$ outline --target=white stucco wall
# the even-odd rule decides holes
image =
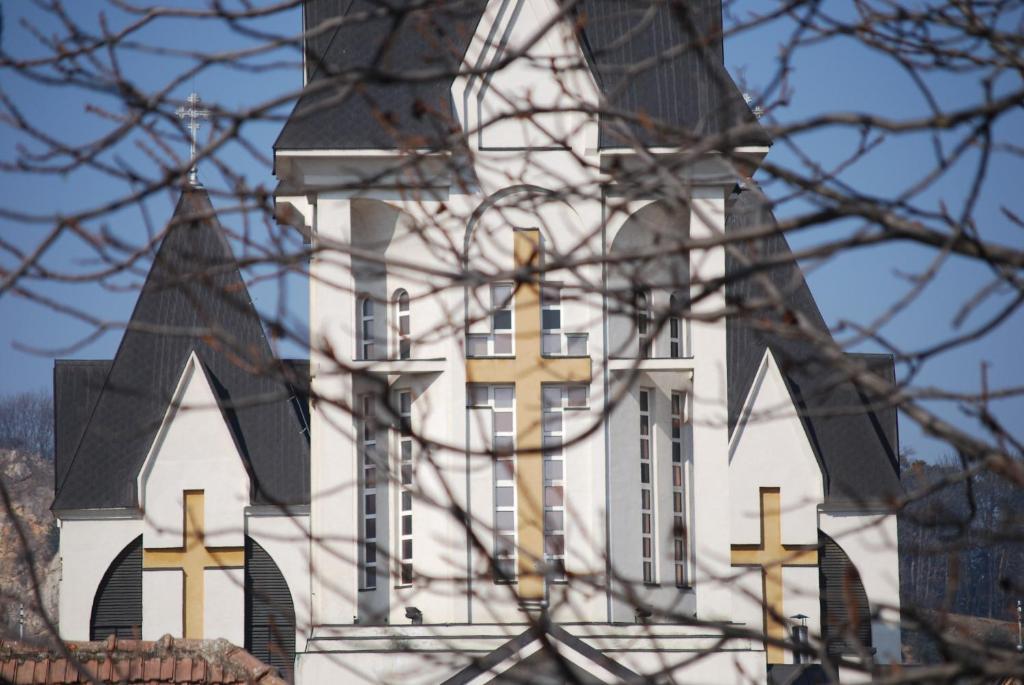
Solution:
[[[139,476],[140,497],[145,511],[145,548],[174,548],[182,546],[183,494],[185,490],[200,490],[204,492],[206,546],[211,547],[241,547],[244,543],[243,510],[249,499],[249,478],[243,461],[198,357],[193,352],[183,370],[174,398]]]
[[[142,533],[143,524],[141,516],[118,518],[108,515],[102,518],[64,518],[60,520],[60,534],[59,551],[61,562],[61,571],[58,602],[60,637],[66,640],[88,640],[92,607],[99,584],[111,563],[126,546]],[[94,512],[98,517],[103,512]]]
[[[183,636],[183,612],[182,601],[184,589],[184,573],[177,569],[144,569],[142,574],[143,596],[143,615],[142,640],[156,640],[166,634],[178,637]]]
[[[204,574],[204,610],[203,633],[205,639],[223,638],[237,645],[245,645],[245,619],[244,568],[225,568],[223,569],[205,569]]]

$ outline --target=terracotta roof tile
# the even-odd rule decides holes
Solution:
[[[192,658],[186,658],[182,659],[178,659],[175,664],[174,677],[174,682],[179,683],[189,682],[191,678],[192,662]]]
[[[74,660],[66,658],[63,651],[0,640],[0,682],[18,685],[60,685],[97,680],[103,683],[131,685],[167,685],[171,683],[182,683],[188,685],[215,685],[237,683],[251,683],[255,685],[286,685],[273,669],[245,651],[225,641],[177,640],[166,636],[158,641],[118,640],[111,638],[102,642],[70,642],[63,645]]]
[[[34,668],[34,661],[26,660],[19,664],[14,678],[15,685],[32,685]]]
[[[150,681],[154,681],[159,678],[160,672],[160,659],[158,658],[150,658],[145,660],[144,678]]]

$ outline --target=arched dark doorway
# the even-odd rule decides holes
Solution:
[[[271,557],[257,542],[247,536],[245,544],[245,649],[264,662],[278,668],[286,678],[291,679],[295,652],[295,616],[294,607],[286,580]]]
[[[829,536],[819,531],[820,556],[819,583],[822,624],[822,637],[828,656],[834,658],[844,655],[855,655],[872,650],[871,615],[867,596],[858,571],[841,547]]]
[[[112,635],[120,639],[141,639],[142,615],[142,536],[140,535],[127,545],[111,564],[100,583],[93,602],[90,620],[90,640],[103,640]]]

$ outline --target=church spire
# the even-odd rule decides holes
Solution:
[[[201,119],[209,119],[210,111],[200,107],[201,100],[196,93],[192,92],[186,100],[188,106],[178,106],[176,113],[179,119],[187,119],[186,127],[190,130],[190,158],[189,185],[194,186],[199,186],[196,159],[196,141]]]

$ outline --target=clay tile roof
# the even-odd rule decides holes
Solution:
[[[66,652],[50,646],[39,646],[0,640],[0,685],[63,685],[67,683],[92,682],[129,685],[160,685],[174,683],[194,685],[286,685],[275,669],[260,661],[244,650],[223,640],[208,641],[176,639],[166,636],[157,641],[117,640],[112,637],[104,641],[63,643]]]

